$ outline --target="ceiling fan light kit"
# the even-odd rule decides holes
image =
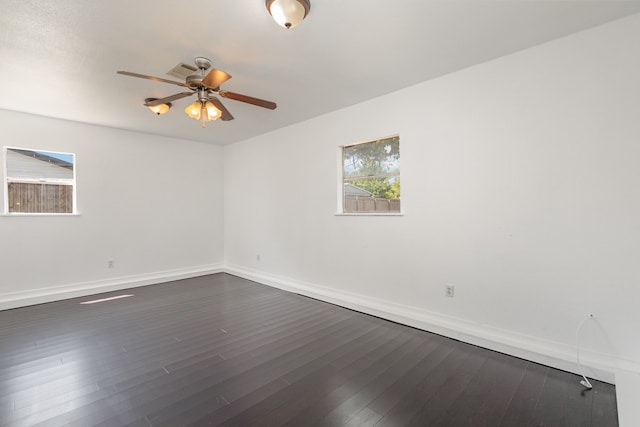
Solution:
[[[200,120],[204,129],[206,127],[206,123],[217,119],[222,116],[222,112],[214,106],[212,102],[208,101],[202,101],[198,100],[188,106],[185,110],[188,116],[196,120]]]
[[[146,106],[153,112],[157,115],[161,115],[166,113],[167,112],[168,112],[172,105],[171,103],[153,104],[154,105],[148,104],[153,101],[157,101],[157,98],[146,98],[145,101],[145,106]]]
[[[185,109],[185,113],[193,119],[201,121],[202,127],[206,127],[206,123],[219,118],[223,121],[234,120],[232,115],[214,94],[217,94],[225,98],[273,110],[277,108],[276,103],[269,101],[219,89],[220,85],[230,79],[231,75],[221,70],[213,68],[209,72],[205,73],[211,66],[211,60],[198,56],[194,61],[199,70],[195,73],[187,76],[184,83],[157,77],[124,71],[117,71],[118,74],[172,84],[190,89],[189,91],[178,93],[161,99],[153,98],[146,98],[144,105],[158,115],[166,113],[171,107],[171,102],[189,96],[196,94],[198,99]]]
[[[269,12],[278,25],[288,29],[292,28],[299,24],[308,14],[311,7],[310,0],[266,0],[266,7]]]

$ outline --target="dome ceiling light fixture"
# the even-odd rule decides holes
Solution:
[[[308,15],[311,7],[310,0],[266,0],[266,7],[269,12],[278,25],[288,29],[296,26]]]

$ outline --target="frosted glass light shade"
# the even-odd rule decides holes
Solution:
[[[158,104],[160,105],[150,106],[148,107],[151,111],[158,115],[164,114],[169,111],[171,104]]]
[[[266,5],[268,10],[278,25],[288,29],[296,26],[304,19],[309,12],[310,8],[310,4],[309,0],[266,0]]]
[[[200,120],[204,129],[207,122],[214,120],[221,117],[222,113],[212,102],[208,101],[204,102],[199,100],[196,101],[185,109],[185,113],[190,117],[197,120]]]
[[[208,101],[207,101],[204,107],[206,109],[208,117],[208,121],[215,120],[221,117],[222,113],[214,104]]]
[[[202,105],[200,101],[196,101],[190,105],[185,109],[185,113],[190,117],[194,119],[199,120],[201,116],[201,113]]]
[[[148,105],[150,102],[159,100],[156,98],[147,98],[145,99],[145,103],[144,105],[148,107],[151,111],[158,115],[164,114],[169,111],[172,105],[171,103],[166,103],[155,105]]]

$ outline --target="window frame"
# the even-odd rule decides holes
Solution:
[[[345,183],[344,162],[344,150],[346,148],[388,139],[398,138],[398,145],[400,136],[399,133],[366,140],[358,142],[341,145],[337,147],[338,176],[337,195],[337,209],[336,216],[404,216],[403,203],[400,203],[400,211],[374,211],[352,212],[345,212],[345,194],[344,187]],[[401,173],[401,168],[399,168],[398,173],[387,173],[364,176],[359,178],[374,178],[396,176],[400,179]]]
[[[77,206],[77,169],[76,154],[72,153],[47,149],[41,149],[11,146],[2,146],[2,153],[3,191],[3,205],[2,216],[73,216],[78,215]],[[9,183],[33,183],[53,185],[62,185],[71,186],[72,208],[72,212],[10,212],[9,199]],[[32,178],[10,177],[8,174],[8,150],[17,150],[34,152],[58,154],[67,156],[71,156],[73,168],[71,180],[62,178]]]

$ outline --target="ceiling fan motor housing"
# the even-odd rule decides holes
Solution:
[[[190,86],[191,87],[197,87],[203,84],[203,81],[204,77],[200,74],[202,73],[196,73],[186,77],[186,84]]]

